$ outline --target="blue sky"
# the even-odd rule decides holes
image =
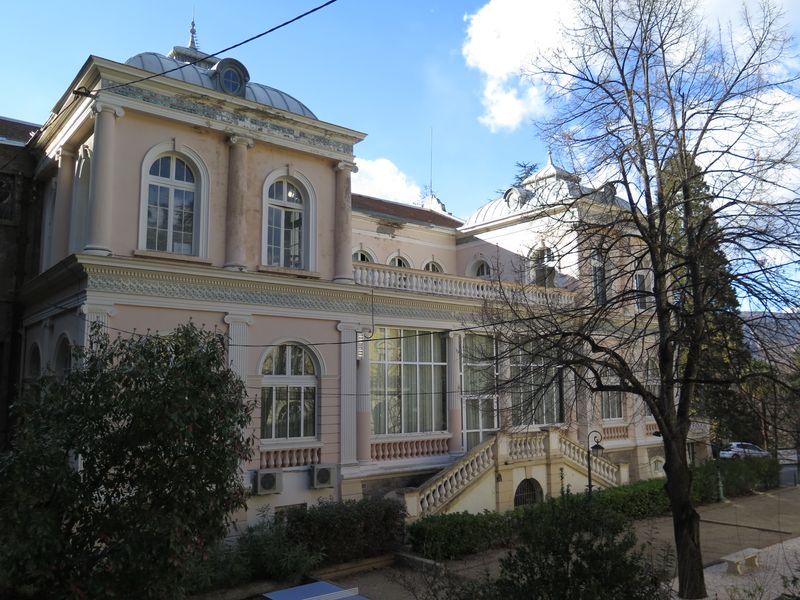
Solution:
[[[296,23],[226,54],[243,62],[254,81],[276,87],[302,100],[320,119],[367,133],[369,137],[355,147],[360,169],[353,182],[354,191],[410,203],[418,199],[429,181],[433,130],[433,190],[450,212],[463,219],[512,181],[516,161],[545,162],[547,150],[538,140],[532,121],[546,109],[536,90],[519,79],[519,71],[542,44],[558,44],[556,4],[566,5],[566,0],[340,0],[332,5]],[[194,10],[200,50],[214,52],[265,30],[319,4],[323,0],[206,1],[143,1],[126,3],[85,0],[79,3],[29,0],[4,4],[5,26],[0,45],[4,59],[4,93],[0,94],[0,115],[41,124],[90,53],[121,62],[142,51],[168,52],[174,45],[187,45],[189,24]],[[703,0],[709,4],[730,10],[727,0]],[[798,11],[789,17],[797,30]]]

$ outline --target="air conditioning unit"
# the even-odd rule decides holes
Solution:
[[[316,465],[312,465],[311,472],[311,487],[316,489],[329,488],[333,487],[336,483],[338,473],[336,465],[326,465],[318,464]]]
[[[256,494],[259,495],[276,494],[282,492],[283,483],[282,478],[283,474],[280,470],[271,469],[267,470],[261,470],[257,471],[254,489]]]

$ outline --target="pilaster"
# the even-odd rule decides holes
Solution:
[[[104,255],[111,255],[115,170],[116,119],[125,115],[123,109],[107,102],[97,100],[92,107],[95,117],[93,162],[91,173],[89,223],[88,237],[84,252],[89,254]]]
[[[239,136],[230,136],[229,141],[230,148],[229,159],[226,218],[225,268],[233,270],[245,270],[247,266],[247,212],[248,190],[248,169],[247,150],[253,147],[254,143],[252,139]]]
[[[356,464],[358,459],[357,446],[357,336],[357,332],[362,328],[358,323],[341,322],[336,326],[340,333],[340,461],[342,465]]]
[[[91,329],[95,323],[100,327],[101,333],[108,333],[109,319],[118,313],[113,304],[114,303],[84,303],[78,309],[78,314],[84,317],[85,325],[83,332],[83,340],[79,340],[83,346],[87,346],[90,340]]]
[[[334,235],[335,245],[334,268],[334,281],[340,283],[353,283],[352,244],[352,221],[351,178],[351,174],[358,170],[354,163],[342,161],[335,166],[335,212]]]
[[[243,314],[227,313],[223,320],[228,326],[228,354],[230,367],[242,380],[246,382],[248,373],[247,366],[247,360],[248,328],[253,322],[252,316],[248,314]]]
[[[448,408],[448,427],[452,435],[448,442],[450,454],[459,454],[463,452],[462,429],[462,401],[461,378],[461,348],[463,344],[463,332],[448,332],[447,349],[447,374]]]
[[[371,424],[371,412],[370,345],[368,339],[363,339],[360,345],[361,350],[357,368],[357,411],[356,415],[357,425],[357,456],[359,463],[369,462],[371,458],[370,446]],[[362,336],[365,330],[361,330]]]
[[[54,213],[53,217],[55,225],[52,232],[51,253],[51,263],[56,262],[68,253],[68,234],[71,228],[70,217],[76,165],[76,153],[74,149],[63,146],[57,152],[58,168]]]

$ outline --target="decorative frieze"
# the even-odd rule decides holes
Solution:
[[[335,139],[329,136],[314,134],[292,126],[286,122],[280,124],[275,121],[261,118],[248,111],[236,111],[217,105],[213,105],[203,102],[200,95],[186,95],[174,96],[130,85],[124,85],[114,88],[114,94],[126,97],[159,107],[174,110],[201,118],[215,121],[221,124],[237,127],[279,138],[295,143],[339,154],[353,156],[353,145]],[[102,88],[120,85],[119,83],[105,78],[102,83]]]

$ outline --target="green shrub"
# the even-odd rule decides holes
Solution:
[[[633,519],[638,519],[661,515],[670,511],[669,501],[664,489],[664,480],[657,479],[636,482],[631,484],[605,489],[596,494],[598,502],[609,509]]]
[[[693,501],[700,503],[719,501],[719,477],[721,477],[725,496],[733,497],[751,494],[755,490],[769,489],[777,486],[780,469],[779,463],[775,459],[752,458],[708,461],[695,468],[693,472]]]
[[[409,525],[409,540],[414,552],[433,560],[445,560],[464,556],[495,547],[507,546],[513,538],[514,513],[503,514],[492,512],[485,512],[480,514],[458,513],[430,516]]]
[[[519,528],[519,544],[501,563],[501,574],[493,586],[497,598],[543,598],[652,600],[666,593],[661,581],[664,574],[656,571],[646,560],[642,549],[636,547],[636,539],[628,520],[595,498],[584,495],[576,496],[568,494],[557,499],[550,500],[525,512]]]
[[[265,517],[256,525],[251,527],[239,538],[230,544],[221,544],[195,565],[190,577],[193,593],[222,588],[256,580],[265,579],[296,583],[317,566],[341,563],[395,551],[403,542],[405,509],[398,503],[384,498],[342,502],[324,501],[309,508],[293,507],[270,518]]]
[[[316,505],[307,508],[299,507],[292,508],[280,514],[279,518],[285,519],[288,538],[292,542],[304,547],[311,553],[318,552],[322,554],[322,563],[328,565],[384,554],[395,550],[403,543],[405,524],[405,510],[397,501],[380,498],[366,498],[358,501],[349,500],[344,502],[322,501]]]

